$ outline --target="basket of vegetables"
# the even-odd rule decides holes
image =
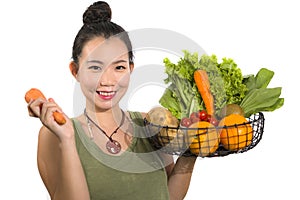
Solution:
[[[264,130],[264,124],[265,120],[263,112],[268,111],[273,111],[283,106],[284,98],[280,98],[281,92],[281,87],[271,88],[267,87],[273,76],[274,72],[265,68],[260,69],[256,75],[250,75],[244,76],[233,60],[224,58],[220,64],[215,55],[209,56],[203,54],[199,60],[197,53],[192,54],[184,50],[184,57],[180,59],[177,64],[172,63],[168,58],[164,59],[165,67],[165,71],[168,76],[165,81],[168,86],[159,101],[161,105],[150,110],[147,114],[144,120],[146,132],[153,147],[170,154],[191,156],[210,157],[224,156],[235,153],[240,153],[245,152],[253,148],[261,141]]]

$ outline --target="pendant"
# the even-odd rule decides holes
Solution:
[[[110,140],[106,143],[106,147],[109,153],[114,154],[116,154],[120,152],[121,151],[121,147],[120,143],[114,140]]]

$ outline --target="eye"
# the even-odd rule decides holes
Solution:
[[[102,70],[102,67],[98,66],[90,66],[87,68],[94,71],[98,71]]]
[[[117,70],[122,70],[126,69],[126,67],[121,65],[117,66],[116,67]]]

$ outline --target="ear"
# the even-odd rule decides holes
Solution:
[[[134,68],[134,63],[133,62],[129,64],[130,70],[130,72],[132,72]]]
[[[78,79],[78,68],[77,64],[73,61],[71,61],[69,65],[69,68],[71,73],[75,78],[78,82],[78,80],[77,77]]]

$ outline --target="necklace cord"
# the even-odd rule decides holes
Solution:
[[[124,123],[125,119],[125,114],[123,110],[121,110],[122,114],[122,118],[119,126],[114,130],[110,136],[108,136],[106,132],[94,121],[88,116],[86,109],[85,108],[84,113],[85,117],[97,127],[112,143],[113,141],[112,136],[115,134]]]

